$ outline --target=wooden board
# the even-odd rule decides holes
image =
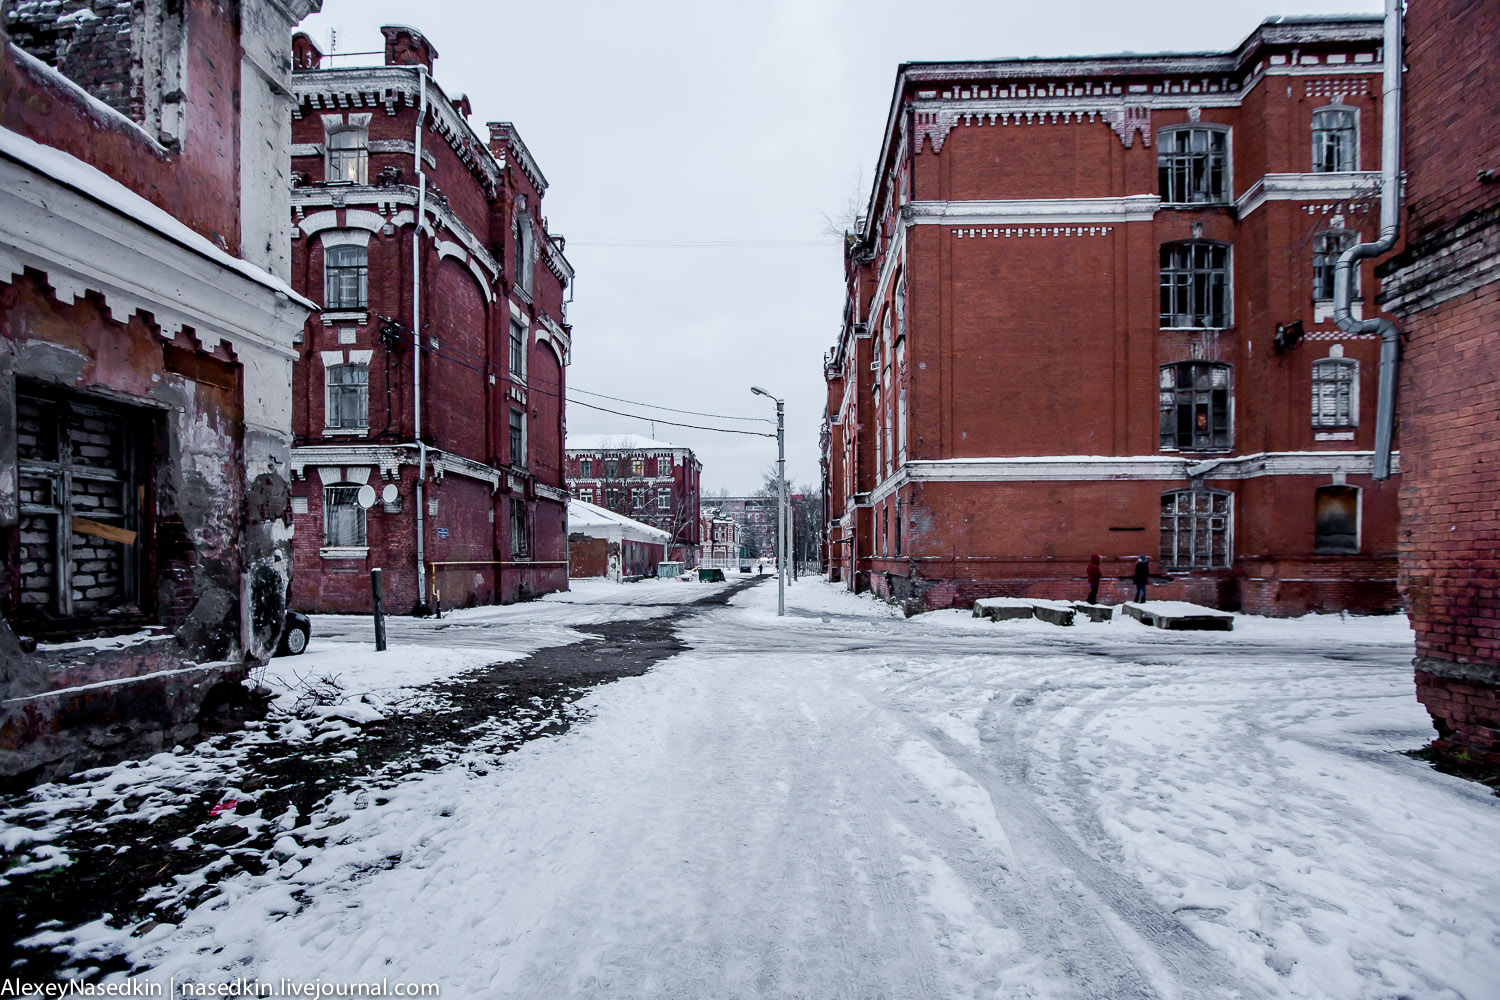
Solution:
[[[128,545],[134,544],[137,537],[137,532],[90,519],[76,516],[72,520],[72,530],[79,533],[103,539]]]

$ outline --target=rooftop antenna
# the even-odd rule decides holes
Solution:
[[[338,29],[332,26],[329,30],[329,54],[336,52],[338,41]]]

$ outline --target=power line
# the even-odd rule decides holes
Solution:
[[[568,399],[569,403],[612,414],[673,426],[689,428],[725,433],[775,438],[774,433],[727,428],[718,428],[672,421],[614,410],[574,399]]]
[[[602,236],[598,237],[576,236],[566,240],[570,246],[646,248],[763,248],[830,247],[838,245],[839,241],[832,239],[808,239],[796,240],[780,239],[726,238],[618,237]]]
[[[727,415],[673,408],[651,403],[626,399],[580,389],[575,386],[569,387],[571,391],[594,397],[676,413],[714,418],[718,419],[773,423],[769,418],[763,418]]]

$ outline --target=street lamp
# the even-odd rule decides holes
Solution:
[[[787,565],[787,533],[786,526],[787,504],[787,493],[785,475],[784,431],[784,401],[759,386],[751,386],[752,393],[767,397],[775,402],[777,415],[778,467],[778,519],[777,523],[778,581],[778,616],[785,616],[785,585]]]

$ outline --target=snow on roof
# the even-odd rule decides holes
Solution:
[[[670,537],[667,532],[652,526],[591,503],[577,499],[570,499],[568,509],[568,527],[570,532],[576,527],[623,527],[645,535],[651,539],[666,542]]]
[[[633,450],[668,450],[672,449],[689,450],[682,446],[656,440],[633,434],[571,434],[566,438],[566,449],[572,451]]]
[[[94,167],[65,152],[0,127],[0,155],[16,161],[136,221],[178,244],[314,310],[320,307],[296,292],[289,285],[271,273],[226,252],[167,212]]]

